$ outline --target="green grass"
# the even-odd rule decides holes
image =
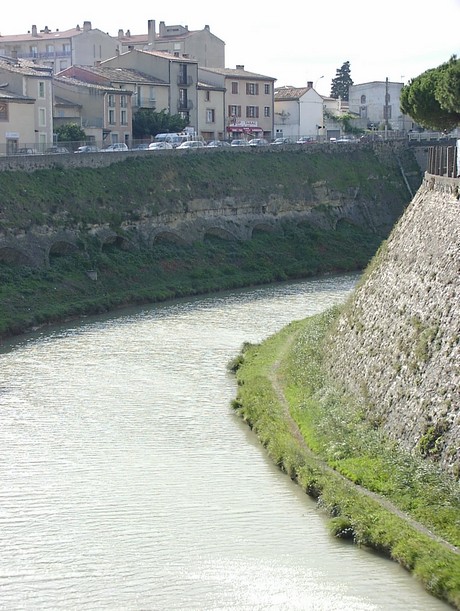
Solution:
[[[373,499],[360,493],[352,484],[358,484],[378,494],[452,545],[460,546],[460,486],[429,463],[400,451],[381,434],[377,427],[366,421],[358,404],[329,378],[322,356],[323,343],[339,312],[337,307],[323,314],[288,325],[285,329],[256,346],[246,345],[234,363],[238,382],[238,392],[233,407],[256,432],[271,458],[331,515],[330,529],[335,536],[351,538],[357,543],[384,552],[413,573],[432,594],[460,609],[460,556],[416,529],[410,523]],[[271,380],[273,364],[282,357],[279,373],[290,410],[308,445],[310,452],[291,434]],[[288,345],[287,356],[281,356]]]
[[[258,233],[252,240],[241,242],[211,238],[199,243],[185,245],[158,242],[150,249],[124,251],[115,246],[105,247],[102,251],[98,242],[87,239],[81,250],[61,256],[52,256],[49,269],[39,269],[0,263],[0,337],[18,333],[35,326],[85,314],[102,312],[118,306],[162,301],[176,297],[196,295],[241,287],[307,277],[329,272],[354,271],[364,268],[373,255],[381,240],[379,236],[350,225],[343,224],[335,231],[325,231],[306,225],[299,227],[286,227],[283,234]],[[97,281],[92,281],[88,276],[88,270],[97,270]]]

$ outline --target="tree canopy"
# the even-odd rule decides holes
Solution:
[[[181,118],[180,115],[172,115],[164,110],[157,112],[151,109],[140,108],[134,115],[132,125],[133,133],[133,137],[138,139],[152,137],[159,133],[176,132],[181,132],[187,125],[187,121]]]
[[[348,101],[349,97],[349,87],[353,85],[353,81],[350,75],[350,62],[346,60],[341,67],[336,70],[336,75],[334,79],[332,79],[331,90],[331,97],[338,99],[339,97],[343,100]]]
[[[86,133],[78,124],[74,123],[68,123],[60,126],[54,130],[57,137],[57,141],[62,142],[78,142],[86,140]]]
[[[425,128],[445,131],[449,131],[460,124],[460,62],[454,54],[449,61],[436,68],[430,69],[413,79],[402,89],[400,99],[400,107],[402,112],[408,115],[416,122]]]

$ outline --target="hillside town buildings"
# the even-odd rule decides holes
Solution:
[[[133,140],[132,119],[140,108],[177,115],[186,120],[189,133],[204,141],[260,137],[269,141],[280,136],[296,139],[304,135],[326,140],[341,133],[340,116],[347,112],[361,128],[385,124],[389,129],[406,130],[412,127],[410,119],[399,113],[399,99],[402,83],[367,83],[350,87],[350,104],[320,95],[309,81],[304,87],[275,86],[275,77],[247,71],[242,64],[232,68],[225,67],[225,43],[212,33],[208,24],[199,30],[191,30],[185,25],[167,25],[162,21],[148,20],[145,34],[136,34],[120,29],[115,37],[93,27],[90,21],[66,30],[31,27],[27,33],[0,37],[0,154],[11,154],[26,147],[43,151],[55,142],[54,130],[66,123],[75,123],[82,127],[88,140],[102,146],[122,142],[130,146]]]

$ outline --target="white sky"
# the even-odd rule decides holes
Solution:
[[[39,30],[47,26],[53,30],[65,30],[89,20],[93,26],[116,37],[119,29],[130,30],[132,35],[146,33],[148,20],[155,19],[157,31],[159,22],[164,21],[168,25],[187,25],[190,30],[198,30],[209,24],[211,32],[225,42],[226,68],[233,68],[240,63],[249,71],[276,78],[275,86],[290,85],[300,87],[312,80],[319,94],[330,95],[331,81],[345,61],[350,61],[351,77],[355,84],[388,79],[406,83],[426,70],[440,65],[454,54],[460,58],[460,0],[355,0],[348,2],[341,0],[297,0],[288,4],[234,0],[230,3],[219,0],[174,0],[162,3],[149,0],[138,0],[132,3],[112,3],[84,0],[64,6],[60,0],[23,0],[16,6],[12,4],[2,10],[0,21],[0,35],[24,34],[35,24]]]

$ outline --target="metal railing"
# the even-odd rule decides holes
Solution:
[[[458,150],[459,150],[458,146],[431,146],[428,150],[427,172],[434,175],[454,178],[458,178],[460,175],[460,163]]]

